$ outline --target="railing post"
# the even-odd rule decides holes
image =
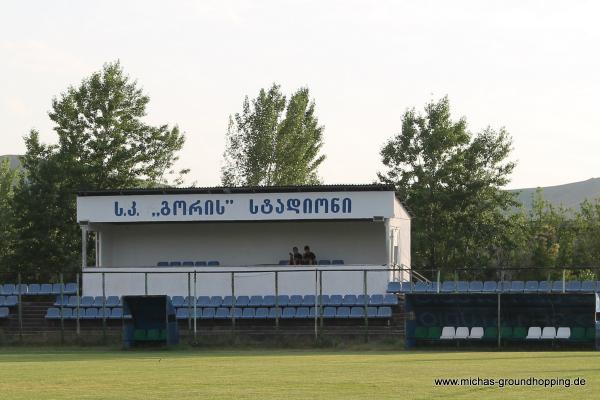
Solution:
[[[148,293],[148,273],[146,272],[144,272],[144,275],[145,285],[144,293],[147,297]]]
[[[501,293],[498,293],[497,296],[497,344],[498,348],[501,348],[501,331],[502,327],[501,322]]]
[[[105,272],[102,272],[102,283],[103,313],[102,327],[103,335],[103,342],[106,343],[106,321],[105,304],[106,298],[105,277]]]
[[[315,268],[315,287],[314,291],[315,295],[314,312],[314,329],[315,341],[318,341],[318,311],[319,313],[318,305],[319,301],[318,290],[318,268]]]
[[[190,272],[187,273],[188,287],[187,295],[188,301],[188,334],[189,336],[189,332],[192,328],[191,317],[191,306],[189,301],[191,298],[191,281]]]
[[[276,328],[278,331],[279,327],[279,317],[280,311],[279,306],[278,295],[279,297],[278,282],[278,271],[275,271],[275,311],[276,309],[275,320]]]
[[[320,326],[321,332],[323,329],[323,287],[322,276],[323,278],[322,270],[320,270],[319,273],[319,309],[318,309],[320,321]]]
[[[368,271],[366,269],[364,270],[363,271],[363,284],[364,306],[364,313],[365,335],[365,341],[367,341],[368,343],[369,333],[368,314],[368,310],[367,279],[367,275]]]
[[[440,293],[441,279],[441,272],[439,268],[437,271],[437,291],[438,295]]]
[[[77,318],[76,321],[76,332],[77,340],[79,343],[80,337],[80,322],[79,318],[80,308],[80,291],[79,287],[80,279],[79,273],[77,273],[76,276],[76,286],[77,284],[76,291],[77,302],[76,305]]]
[[[196,300],[197,296],[197,291],[196,287],[197,279],[196,271],[194,271],[194,291],[193,301],[194,299],[193,312],[194,317],[193,322],[193,327],[194,341],[196,344],[197,340],[197,304]]]
[[[230,310],[231,316],[232,331],[234,332],[235,330],[235,316],[234,312],[236,300],[235,302],[235,272],[231,272],[231,287],[232,305]]]
[[[64,301],[63,275],[61,272],[59,277],[60,283],[60,322],[61,330],[60,328],[61,336],[61,344],[64,344],[64,315],[63,311],[64,311],[63,307]]]
[[[18,276],[17,283],[18,293],[17,291],[18,297],[18,308],[17,306],[18,312],[19,334],[19,340],[22,344],[23,340],[23,331],[22,310],[22,305],[21,284],[22,286],[21,278],[21,274],[19,271]]]
[[[565,283],[566,275],[566,271],[567,270],[563,269],[562,274],[562,293],[565,293],[566,289],[566,281]]]

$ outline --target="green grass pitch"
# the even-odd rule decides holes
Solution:
[[[518,399],[600,399],[600,354],[592,352],[442,352],[289,350],[267,351],[204,351],[200,349],[161,351],[131,351],[84,349],[67,349],[63,350],[0,348],[0,399],[306,399]],[[530,378],[585,378],[586,386],[556,387],[486,387],[480,386],[434,387],[434,377],[451,378],[475,377],[486,378]]]

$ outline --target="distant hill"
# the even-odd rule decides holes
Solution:
[[[557,206],[562,205],[566,208],[570,208],[575,210],[579,209],[579,205],[586,199],[593,200],[600,197],[600,178],[593,178],[585,181],[577,182],[554,186],[542,187],[544,199]],[[517,199],[523,204],[526,210],[530,209],[532,197],[537,188],[525,188],[521,189],[511,190],[511,192],[520,192]]]
[[[14,169],[20,166],[19,155],[0,155],[0,161],[5,160],[3,159],[8,158],[10,163],[10,167]]]

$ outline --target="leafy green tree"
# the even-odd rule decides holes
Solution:
[[[272,186],[279,185],[312,184],[318,182],[317,169],[326,157],[320,154],[324,127],[319,125],[315,112],[315,102],[310,100],[308,88],[302,88],[291,95],[288,101],[282,93],[279,86],[274,84],[268,91],[261,89],[257,98],[251,101],[246,97],[243,104],[242,112],[231,117],[227,134],[227,146],[224,155],[224,166],[222,170],[222,183],[227,186],[258,185]]]
[[[9,265],[9,257],[11,253],[14,242],[14,226],[12,218],[12,204],[14,193],[14,187],[17,177],[17,170],[10,168],[10,162],[8,158],[0,159],[0,273],[7,270]]]
[[[119,62],[105,64],[102,70],[83,80],[79,86],[70,88],[52,101],[52,109],[49,114],[58,137],[57,144],[47,145],[40,143],[37,132],[33,131],[25,138],[27,152],[22,159],[24,172],[14,200],[14,215],[18,227],[13,266],[27,279],[49,279],[59,271],[72,273],[77,271],[80,261],[81,232],[76,222],[75,195],[77,191],[142,187],[168,184],[175,173],[172,168],[184,143],[184,137],[176,126],[171,128],[166,125],[152,126],[142,121],[150,98],[124,72]],[[175,180],[175,185],[186,171],[182,170]]]
[[[508,181],[515,164],[507,159],[511,150],[511,139],[504,129],[497,131],[488,128],[475,135],[468,132],[466,119],[452,120],[449,101],[446,97],[437,102],[431,102],[426,105],[424,114],[417,113],[414,109],[408,110],[403,115],[401,132],[388,141],[381,151],[382,160],[387,172],[377,174],[382,182],[394,184],[414,216],[412,237],[413,265],[417,267],[446,269],[459,267],[482,266],[490,264],[498,249],[509,242],[510,220],[506,215],[507,210],[516,205],[514,195],[501,189]]]

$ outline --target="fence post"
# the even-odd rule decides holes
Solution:
[[[318,339],[318,314],[319,310],[318,305],[319,301],[318,290],[318,268],[315,268],[315,286],[314,293],[315,291],[314,316],[314,330],[315,340],[317,343]]]
[[[197,338],[197,304],[196,300],[197,296],[197,291],[196,286],[197,278],[196,271],[194,271],[194,294],[193,299],[194,303],[193,308],[193,313],[194,317],[193,322],[193,327],[194,341],[196,344]]]
[[[322,276],[323,278],[322,270],[320,270],[319,273],[319,310],[320,322],[320,326],[321,332],[323,329],[323,293]]]
[[[280,329],[279,328],[279,313],[280,315],[278,296],[279,296],[278,285],[278,271],[275,271],[275,309],[276,311],[275,316],[276,330]]]
[[[364,308],[364,313],[365,335],[365,341],[368,342],[369,333],[368,316],[368,310],[367,279],[367,275],[368,271],[366,270],[367,269],[363,270],[363,286]]]
[[[60,313],[61,339],[61,344],[64,344],[64,317],[63,308],[64,300],[63,275],[61,272],[59,277],[60,283]]]
[[[440,293],[441,279],[441,272],[439,268],[437,271],[437,291],[438,295]]]
[[[562,293],[565,293],[566,289],[566,281],[565,283],[566,275],[566,271],[567,270],[563,269],[562,274]]]
[[[231,316],[232,330],[234,333],[235,329],[235,316],[234,312],[235,306],[235,276],[235,272],[231,272],[231,287],[232,305],[230,310]]]
[[[106,318],[105,305],[106,299],[105,278],[105,272],[102,272],[102,295],[103,301],[102,299],[103,309],[103,321],[102,325],[103,337],[103,342],[106,343]]]
[[[188,301],[188,334],[189,336],[189,332],[192,328],[191,317],[191,306],[189,302],[189,301],[191,297],[191,281],[190,272],[187,273],[188,287],[187,295]]]
[[[146,272],[144,272],[145,288],[144,293],[147,297],[148,293],[148,273]]]
[[[497,332],[498,330],[497,337],[497,344],[498,348],[501,348],[501,331],[502,327],[501,322],[501,293],[497,293]]]
[[[21,275],[19,271],[18,275],[17,284],[18,290],[17,295],[18,293],[18,312],[19,334],[19,340],[22,344],[23,340],[23,336],[22,305],[21,284]]]
[[[80,308],[80,291],[79,287],[80,279],[79,273],[77,273],[76,276],[76,286],[77,284],[76,291],[77,302],[76,305],[77,318],[76,321],[76,332],[77,340],[79,343],[80,337],[80,322],[79,318]]]

